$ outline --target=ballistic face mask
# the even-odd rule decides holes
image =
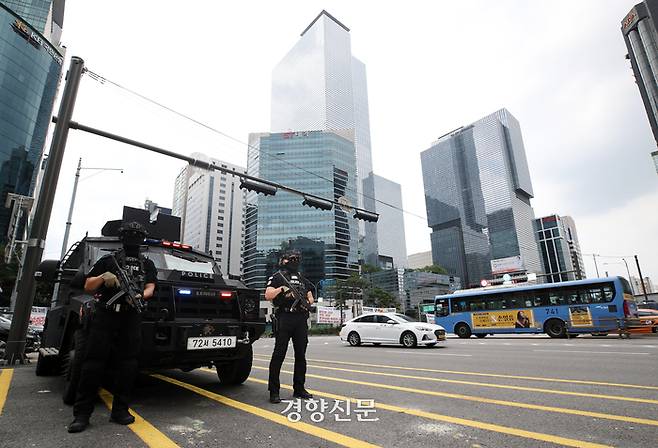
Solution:
[[[285,269],[291,272],[297,272],[299,268],[301,260],[301,254],[294,252],[293,253],[285,254],[282,258],[281,266]]]
[[[119,237],[122,243],[125,252],[127,256],[136,257],[139,255],[139,249],[148,233],[146,231],[138,222],[132,222],[124,225],[119,229]]]

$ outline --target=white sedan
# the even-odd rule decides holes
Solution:
[[[434,346],[440,341],[445,341],[446,337],[445,329],[438,325],[419,322],[403,314],[391,313],[368,313],[345,322],[342,327],[340,333],[341,341],[347,342],[354,347],[362,343],[385,344],[400,344],[406,347],[414,347],[418,345]]]

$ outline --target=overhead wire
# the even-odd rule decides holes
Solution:
[[[260,148],[253,146],[214,127],[176,110],[129,88],[107,78],[85,67],[84,73],[92,79],[103,85],[110,84],[135,96],[143,100],[166,110],[171,113],[194,123],[210,131],[257,152],[258,154],[268,156],[296,169],[326,181],[333,185],[333,180],[299,166],[287,160],[276,155],[261,151]],[[412,216],[425,220],[426,217],[404,209],[358,191],[351,187],[345,187],[349,190],[352,191],[366,199],[372,200],[376,202]]]

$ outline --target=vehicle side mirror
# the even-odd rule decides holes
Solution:
[[[394,320],[390,319],[385,323],[390,324],[398,324],[398,322]]]
[[[44,282],[51,283],[57,280],[57,276],[60,262],[60,260],[44,260],[40,262],[34,276],[37,282]]]

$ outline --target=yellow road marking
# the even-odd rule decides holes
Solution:
[[[10,369],[4,369],[0,371],[0,415],[1,415],[7,398],[10,386],[11,381],[13,376],[13,369],[9,368]]]
[[[408,375],[380,372],[376,372],[317,365],[308,365],[311,367],[329,370],[381,376],[437,382],[454,384],[469,385],[483,387],[522,391],[537,392],[551,394],[573,396],[611,400],[625,401],[649,404],[658,404],[658,400],[610,395],[597,394],[578,392],[562,391],[538,388],[497,384],[475,382],[459,380]],[[255,359],[264,362],[264,359]]]
[[[434,420],[489,431],[552,443],[565,446],[583,448],[610,448],[610,446],[573,439],[561,437],[493,424],[472,420],[454,417],[415,409],[407,408],[375,402],[375,407],[381,409]],[[337,400],[357,402],[356,398],[349,397],[313,390],[308,390],[313,394]],[[254,382],[267,385],[267,381],[250,377],[248,380]],[[292,387],[287,385],[280,386],[287,389],[292,389]],[[291,373],[286,370],[285,373]]]
[[[467,395],[410,388],[398,386],[391,386],[379,383],[364,382],[313,375],[307,373],[307,376],[322,379],[326,379],[334,381],[360,384],[375,387],[384,388],[427,395],[437,396],[468,401],[534,410],[589,417],[653,426],[658,426],[658,420],[655,420],[595,412],[566,408],[538,405],[527,403],[502,400]],[[254,366],[252,367],[261,370],[267,370],[266,368]]]
[[[148,446],[154,448],[178,448],[179,446],[173,441],[144,419],[132,409],[130,409],[131,414],[135,417],[135,422],[126,426],[131,430]],[[108,408],[111,409],[112,405],[112,395],[104,389],[100,389],[99,395]]]
[[[651,386],[631,384],[603,382],[594,381],[543,377],[522,376],[487,373],[446,370],[388,365],[373,364],[339,361],[307,358],[308,361],[338,364],[345,365],[353,365],[365,367],[370,367],[390,369],[407,370],[422,372],[440,373],[449,374],[471,376],[477,376],[497,378],[516,379],[534,381],[567,383],[614,387],[633,388],[649,390],[658,390],[658,386]],[[255,355],[266,357],[266,355]]]
[[[157,374],[152,374],[151,376],[181,387],[226,405],[258,416],[296,430],[334,443],[345,447],[368,448],[376,448],[377,446],[364,441],[302,422],[290,422],[286,416],[269,411],[211,392],[207,390],[172,378]]]

